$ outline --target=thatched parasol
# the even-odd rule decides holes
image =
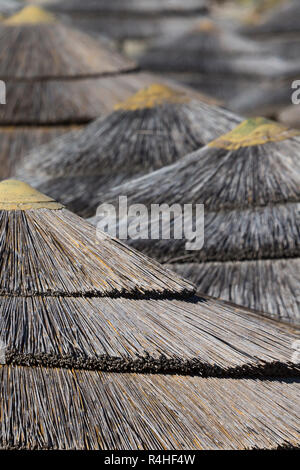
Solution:
[[[280,111],[277,117],[279,121],[285,124],[286,125],[299,129],[300,127],[300,113],[299,106],[295,105],[290,105]]]
[[[99,83],[95,83],[96,79],[86,78],[106,74],[124,73],[135,66],[116,54],[105,49],[99,42],[82,33],[57,23],[52,15],[36,7],[27,7],[3,22],[0,27],[0,45],[3,52],[0,67],[0,77],[6,83],[6,105],[0,107],[0,125],[1,146],[0,161],[2,162],[0,176],[5,177],[13,173],[15,163],[22,159],[23,155],[35,146],[48,141],[66,131],[61,125],[79,124],[90,120],[100,114],[103,100],[99,100]],[[17,127],[7,129],[11,124]]]
[[[149,208],[153,204],[205,204],[205,243],[202,250],[186,251],[186,240],[154,240],[148,239],[128,240],[130,244],[163,262],[176,263],[194,263],[193,267],[189,266],[187,271],[195,282],[200,279],[202,267],[198,262],[227,262],[214,278],[215,265],[211,264],[203,269],[211,269],[208,283],[203,278],[199,288],[212,296],[217,291],[227,299],[237,303],[242,300],[244,305],[264,311],[267,304],[270,309],[265,312],[279,318],[287,318],[292,322],[300,322],[299,293],[293,277],[299,268],[299,232],[300,172],[299,161],[300,141],[299,132],[261,118],[246,120],[230,133],[219,138],[198,151],[186,156],[178,162],[139,179],[129,182],[98,196],[98,202],[112,203],[117,206],[120,195],[128,197],[127,205],[144,204]],[[276,269],[276,263],[270,268],[273,260],[294,258],[290,273]],[[141,228],[141,234],[148,233],[148,226]],[[229,281],[235,278],[235,287],[231,288]],[[265,283],[266,271],[268,281]],[[178,266],[179,271],[185,268]],[[120,226],[125,223],[121,219]]]
[[[137,72],[135,64],[109,49],[101,42],[68,26],[60,24],[53,15],[35,7],[27,7],[1,24],[0,29],[0,44],[2,52],[9,51],[9,54],[4,53],[0,65],[0,79],[5,80],[6,86],[6,106],[0,106],[0,126],[53,126],[53,133],[47,130],[44,140],[57,135],[54,126],[62,126],[83,124],[112,110],[119,101],[125,99],[142,87],[153,81],[153,77],[147,74]],[[41,141],[33,137],[44,130],[40,128],[31,133],[29,128],[24,148],[17,155],[13,155],[13,160],[17,162],[28,149],[26,142],[31,142],[31,149]],[[21,133],[16,131],[16,148],[22,148]],[[4,172],[0,172],[0,177],[9,176]],[[1,155],[0,160],[4,160],[5,156]]]
[[[236,112],[242,113],[248,116],[253,116],[262,115],[269,118],[277,120],[280,113],[286,107],[291,104],[292,95],[294,91],[291,86],[294,80],[293,77],[289,79],[281,80],[267,81],[260,86],[258,86],[253,82],[248,88],[247,94],[239,91],[237,93],[232,99],[230,103],[230,109]]]
[[[242,119],[222,108],[206,103],[198,98],[197,94],[188,92],[184,89],[169,87],[162,84],[153,84],[116,106],[114,112],[96,121],[81,131],[66,135],[30,153],[23,164],[19,166],[17,174],[51,196],[61,201],[77,213],[89,216],[93,215],[96,207],[93,203],[95,192],[101,187],[103,191],[135,176],[144,174],[171,163],[188,153],[201,147],[214,138],[233,128]]]
[[[287,76],[300,71],[298,67],[275,56],[271,56],[264,53],[264,48],[258,43],[242,37],[230,31],[225,30],[216,23],[210,20],[204,19],[189,32],[174,40],[174,38],[169,39],[148,51],[140,60],[140,65],[146,69],[173,72],[192,72],[200,74],[214,74],[235,75],[255,77],[259,76],[263,78],[268,77],[273,78]]]
[[[44,144],[57,137],[67,132],[71,132],[72,126],[20,126],[2,126],[0,129],[0,171],[1,179],[13,174],[14,174],[16,168],[21,162],[23,155],[32,150],[33,147]]]
[[[74,25],[89,31],[94,31],[112,37],[118,41],[130,39],[150,39],[155,37],[188,29],[200,15],[207,13],[209,2],[206,0],[187,0],[183,2],[179,0],[114,0],[109,2],[105,0],[85,0],[84,2],[76,0],[71,0],[57,1],[49,0],[43,3],[47,9],[61,15],[68,15]],[[41,3],[37,0],[34,3]]]
[[[282,34],[280,35],[300,34],[300,28],[299,20],[300,10],[300,5],[298,0],[289,0],[274,8],[273,8],[263,17],[259,23],[253,26],[249,26],[248,28],[242,28],[242,33],[257,36],[262,35],[262,37]]]
[[[294,345],[300,334],[293,329],[223,302],[194,295],[192,286],[158,264],[104,234],[97,238],[95,229],[88,223],[66,210],[59,204],[23,183],[11,180],[0,183],[0,286],[2,299],[0,336],[3,356],[0,371],[1,449],[158,449],[273,448],[299,445],[299,406],[298,402],[300,365],[299,360],[293,360]]]
[[[184,34],[169,38],[164,43],[160,41],[146,52],[139,60],[140,65],[145,69],[167,74],[171,78],[223,100],[228,108],[235,110],[231,106],[232,102],[239,96],[251,106],[252,100],[248,96],[248,90],[253,87],[260,91],[270,81],[272,86],[274,79],[292,78],[300,73],[300,61],[288,61],[283,55],[279,56],[277,51],[268,46],[241,36],[231,31],[214,21],[204,19]]]
[[[3,49],[11,52],[2,58],[0,69],[0,78],[6,82],[7,88],[7,105],[0,110],[0,123],[5,124],[11,123],[18,124],[49,124],[64,123],[70,120],[78,123],[90,120],[102,112],[101,105],[105,98],[98,99],[97,95],[102,90],[97,78],[108,76],[113,76],[131,72],[136,69],[135,65],[114,52],[106,49],[101,42],[56,21],[55,17],[36,7],[26,7],[20,12],[4,21],[0,28],[0,43]]]

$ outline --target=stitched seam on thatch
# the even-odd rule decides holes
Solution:
[[[12,82],[41,82],[48,81],[46,82],[57,81],[72,81],[76,80],[97,79],[107,77],[111,77],[123,75],[128,75],[141,71],[140,67],[136,66],[134,67],[125,68],[119,71],[111,72],[104,72],[100,73],[75,75],[65,76],[62,75],[58,76],[47,76],[23,77],[17,78],[19,77],[8,76],[2,75],[2,79],[9,80]]]
[[[247,378],[254,378],[261,379],[285,377],[300,377],[300,364],[295,364],[291,362],[273,361],[269,363],[262,361],[256,364],[245,363],[244,365],[233,367],[223,367],[202,362],[200,358],[195,358],[186,360],[176,357],[168,358],[162,354],[159,358],[154,358],[148,354],[134,358],[118,357],[103,355],[93,358],[85,356],[60,356],[42,353],[36,354],[28,354],[18,353],[14,351],[7,351],[5,358],[5,365],[36,367],[58,368],[123,373],[141,373],[175,375],[177,374],[191,376],[229,378],[234,378],[238,379]]]
[[[192,290],[186,289],[179,292],[175,292],[166,290],[162,292],[149,291],[143,292],[138,291],[126,292],[101,292],[93,291],[80,293],[78,292],[73,293],[59,292],[42,292],[44,293],[36,292],[32,293],[12,292],[7,293],[5,292],[0,292],[0,299],[3,297],[8,298],[13,297],[32,298],[36,297],[47,298],[102,298],[106,297],[113,298],[119,298],[135,300],[177,300],[194,301],[196,299],[201,302],[207,302],[207,300],[201,297],[196,296],[195,293],[196,289]]]

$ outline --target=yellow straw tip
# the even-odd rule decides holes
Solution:
[[[193,28],[192,29],[193,32],[199,32],[208,33],[220,31],[215,22],[210,19],[206,18],[206,19],[201,20],[195,24]]]
[[[55,21],[55,17],[51,14],[40,8],[35,6],[27,6],[17,13],[5,20],[4,23],[8,25],[34,24],[47,23],[51,23]]]
[[[51,198],[41,193],[33,188],[28,184],[17,180],[9,179],[10,180],[5,180],[0,183],[0,210],[25,210],[45,208],[48,209],[61,209],[63,206],[55,201]]]
[[[242,147],[263,145],[267,143],[283,141],[300,135],[300,130],[290,129],[282,125],[262,117],[257,117],[255,118],[251,118],[244,121],[231,131],[208,144],[211,147],[215,147],[230,150],[236,150]]]
[[[175,90],[167,86],[160,84],[153,84],[148,87],[140,90],[135,94],[125,101],[120,103],[115,106],[115,110],[136,110],[140,109],[151,108],[161,105],[165,103],[184,103],[188,101],[188,97],[184,92]]]

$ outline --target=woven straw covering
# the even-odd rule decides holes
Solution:
[[[144,174],[174,162],[188,153],[201,147],[213,139],[230,130],[241,121],[240,117],[224,109],[203,101],[203,97],[183,88],[170,86],[164,83],[152,83],[149,87],[143,88],[126,100],[117,105],[114,112],[94,122],[80,132],[70,134],[30,153],[23,164],[19,166],[17,174],[38,188],[62,202],[79,214],[87,216],[93,215],[97,204],[95,197],[100,186],[103,191],[135,176]]]
[[[299,336],[298,332],[289,327],[261,317],[245,309],[206,297],[196,297],[192,286],[158,264],[104,234],[97,233],[92,226],[24,183],[8,180],[0,184],[0,331],[1,349],[0,384],[0,447],[6,449],[154,449],[271,448],[299,445],[297,396],[299,389],[300,361],[293,359],[294,345]]]
[[[299,132],[261,118],[253,118],[242,123],[233,130],[210,143],[205,147],[187,156],[175,163],[146,176],[126,183],[98,196],[98,201],[117,205],[120,195],[127,196],[128,207],[134,203],[144,204],[149,208],[154,204],[205,204],[205,242],[202,250],[186,251],[186,239],[159,240],[143,239],[143,231],[148,231],[148,227],[142,229],[142,239],[128,241],[131,245],[162,262],[175,264],[179,272],[183,269],[178,263],[195,263],[192,269],[188,267],[189,276],[194,283],[201,279],[199,262],[226,262],[216,276],[213,263],[203,268],[211,282],[200,281],[199,289],[210,295],[218,292],[224,298],[267,313],[271,316],[299,323],[299,290],[295,281],[300,251],[299,238],[300,170],[299,161],[300,141]],[[289,271],[282,271],[274,260],[295,259]],[[175,223],[173,217],[171,223],[173,228]],[[266,296],[263,289],[267,285]]]

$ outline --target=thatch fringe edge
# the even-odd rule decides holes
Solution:
[[[246,363],[242,366],[230,367],[226,368],[206,363],[197,358],[186,360],[176,357],[168,358],[162,354],[159,358],[154,358],[146,352],[144,356],[137,356],[135,359],[123,357],[116,357],[105,355],[94,357],[89,357],[81,355],[76,357],[72,355],[60,356],[43,353],[33,354],[25,354],[14,351],[7,351],[5,357],[5,365],[32,367],[38,367],[57,368],[124,373],[143,373],[176,375],[175,374],[204,377],[231,378],[241,379],[242,378],[262,379],[273,378],[300,377],[300,364],[295,364],[291,362],[273,361],[268,363],[264,361],[254,364],[248,364]]]
[[[57,291],[51,292],[20,292],[22,291],[14,292],[10,292],[0,291],[0,297],[10,298],[12,297],[33,298],[37,297],[44,298],[105,298],[107,297],[115,299],[144,300],[184,300],[188,302],[199,302],[206,303],[207,299],[194,295],[193,290],[185,289],[179,292],[175,292],[169,289],[161,292],[149,291],[142,292],[136,289],[130,292],[126,291],[101,292],[97,291],[79,292],[61,292]]]

